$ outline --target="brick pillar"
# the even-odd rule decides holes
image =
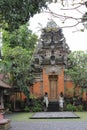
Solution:
[[[43,93],[47,92],[48,94],[49,97],[49,84],[48,75],[46,73],[45,69],[43,69]]]
[[[62,91],[64,95],[64,70],[61,70],[61,72],[59,76],[58,77],[58,96]]]

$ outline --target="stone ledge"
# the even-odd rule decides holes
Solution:
[[[9,130],[10,126],[11,128],[10,124],[11,120],[7,119],[3,119],[1,120],[0,121],[0,130]]]
[[[0,121],[0,125],[3,124],[10,122],[10,119],[1,119]]]
[[[29,119],[74,119],[81,118],[79,117],[73,112],[37,112]]]

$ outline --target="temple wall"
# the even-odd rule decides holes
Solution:
[[[49,79],[47,78],[49,78],[47,74],[46,75],[46,71],[47,70],[43,69],[43,95],[46,91],[47,92],[49,96]]]
[[[30,89],[31,93],[33,96],[38,98],[39,97],[43,97],[45,92],[49,93],[47,94],[50,95],[49,79],[49,75],[47,74],[45,69],[43,69],[43,75],[42,76],[43,80],[42,84],[41,82],[36,82],[32,88]],[[62,92],[63,92],[65,96],[72,97],[74,95],[74,91],[73,90],[74,84],[69,80],[67,80],[64,84],[64,71],[63,69],[58,77],[57,86],[57,95],[59,95],[61,91]],[[79,95],[80,97],[79,90],[80,92],[80,87],[79,87],[75,90],[77,97]],[[87,100],[87,96],[85,91],[83,94],[84,95],[80,95],[84,98],[82,99]],[[23,100],[24,95],[22,98]]]
[[[50,92],[49,88],[50,90],[49,85],[49,75],[47,74],[45,69],[43,69],[43,77],[42,75],[43,79],[43,84],[42,82],[43,87],[41,91],[41,83],[40,82],[36,82],[33,87],[33,91],[32,89],[31,92],[34,96],[38,97],[42,97],[46,91],[47,92],[49,96]],[[64,94],[64,71],[63,69],[58,77],[57,86],[57,93],[59,96],[60,92],[63,92]],[[42,91],[43,91],[43,92],[42,93]]]
[[[65,95],[70,97],[73,96],[73,89],[74,85],[71,81],[67,81],[65,84]]]
[[[36,82],[33,87],[32,89],[31,87],[31,94],[33,94],[33,96],[37,97],[41,97],[41,90],[40,92],[41,83],[40,82]]]
[[[58,77],[58,93],[59,95],[62,91],[64,94],[64,71],[63,69]]]

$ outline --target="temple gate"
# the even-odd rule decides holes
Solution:
[[[48,22],[46,27],[42,29],[42,33],[37,45],[34,53],[33,56],[32,67],[33,65],[34,70],[33,74],[35,75],[35,81],[33,87],[32,93],[37,97],[42,97],[46,91],[48,93],[49,99],[51,102],[54,101],[58,101],[58,96],[62,91],[64,94],[65,86],[65,77],[64,70],[67,65],[67,57],[70,52],[68,45],[67,46],[66,41],[61,28],[57,26],[57,24],[52,20]]]

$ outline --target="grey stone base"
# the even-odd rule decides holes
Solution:
[[[0,121],[0,130],[9,130],[10,126],[11,128],[10,124],[10,120],[8,119],[3,119],[1,120]]]
[[[66,118],[64,119],[71,118],[71,119],[74,118],[81,118],[79,117],[74,113],[72,112],[37,112],[30,118],[33,119],[62,119]]]

